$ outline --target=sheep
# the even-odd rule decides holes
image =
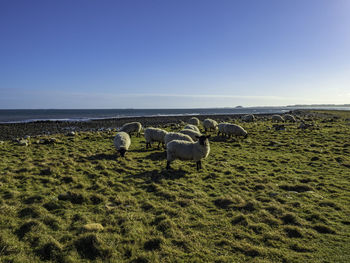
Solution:
[[[180,140],[176,140],[172,141],[167,144],[167,162],[166,169],[170,169],[170,163],[176,159],[183,160],[195,160],[198,172],[202,167],[201,163],[201,159],[205,158],[209,155],[210,149],[209,141],[210,135],[203,135],[199,137],[197,142],[189,142]]]
[[[193,130],[199,132],[200,132],[199,128],[196,126],[191,124],[187,124],[184,128],[184,129],[188,129]]]
[[[207,118],[207,120],[206,118],[203,122],[203,126],[206,132],[208,129],[209,131],[213,129],[216,130],[217,130],[218,123],[215,120]]]
[[[283,117],[277,114],[273,115],[272,116],[272,121],[283,122],[284,122],[284,121]]]
[[[125,155],[125,154],[129,147],[131,143],[130,137],[128,133],[124,132],[118,132],[114,138],[114,144],[117,150],[123,158]]]
[[[146,128],[144,132],[144,136],[146,141],[146,148],[147,150],[150,145],[151,147],[151,143],[155,141],[158,142],[158,149],[161,143],[164,147],[164,138],[165,136],[168,132],[159,128],[155,128],[151,127],[150,128]]]
[[[218,134],[216,135],[220,136],[220,134],[223,136],[227,135],[226,134],[225,129],[225,125],[230,123],[219,123],[218,126]]]
[[[254,122],[256,119],[254,115],[252,114],[247,114],[249,115],[245,115],[241,117],[242,121],[249,122]]]
[[[185,134],[191,137],[193,141],[197,141],[197,135],[199,138],[202,134],[199,132],[189,129],[184,129],[180,131],[180,133]]]
[[[174,132],[169,132],[165,135],[164,140],[164,144],[167,145],[170,141],[177,140],[182,140],[186,141],[193,142],[192,138],[188,135],[182,133]]]
[[[246,138],[248,137],[248,133],[240,126],[235,124],[226,124],[224,127],[224,131],[228,136],[229,138],[231,135],[238,136],[244,136],[242,137]]]
[[[284,117],[285,121],[296,122],[296,120],[294,116],[289,114],[285,114]]]
[[[130,123],[126,123],[121,127],[119,131],[128,133],[130,135],[135,132],[138,138],[140,135],[140,131],[141,133],[142,126],[140,122],[132,122]]]
[[[194,125],[199,126],[200,122],[198,118],[196,117],[191,117],[193,118],[189,119],[188,124],[190,124]]]

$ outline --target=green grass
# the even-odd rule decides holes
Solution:
[[[286,131],[274,131],[270,121],[242,124],[251,135],[246,139],[228,140],[212,135],[210,156],[203,161],[203,170],[197,173],[195,163],[175,161],[170,171],[165,170],[166,156],[164,150],[146,150],[144,138],[132,137],[132,145],[125,158],[118,158],[113,145],[113,133],[103,132],[82,132],[74,137],[55,135],[56,142],[43,144],[37,140],[48,137],[30,138],[30,146],[21,146],[14,142],[6,141],[0,145],[0,262],[37,262],[46,260],[56,262],[302,262],[350,262],[350,140],[349,112],[342,112],[340,118],[330,119],[336,112],[329,112],[314,120],[317,129],[305,131],[297,129],[297,124],[286,124]]]

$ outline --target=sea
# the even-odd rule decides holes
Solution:
[[[137,117],[166,116],[204,115],[240,114],[271,114],[275,113],[279,114],[298,109],[321,109],[344,110],[350,110],[350,107],[321,107],[312,107],[286,106],[284,107],[246,107],[224,108],[210,108],[176,109],[9,109],[11,110],[5,109],[0,110],[0,123],[20,123],[25,122],[48,121],[88,121],[92,120],[116,118]]]

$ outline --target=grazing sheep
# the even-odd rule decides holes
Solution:
[[[199,132],[200,132],[199,128],[196,126],[191,124],[187,124],[184,128],[184,129],[188,129],[193,130]]]
[[[252,114],[247,114],[249,115],[245,115],[241,117],[242,121],[249,122],[254,122],[256,119],[254,115]]]
[[[214,131],[217,130],[218,123],[215,120],[207,118],[207,120],[206,118],[203,122],[203,126],[206,132],[208,129],[209,131],[213,129]]]
[[[172,141],[167,144],[167,164],[166,169],[170,169],[170,163],[176,159],[183,160],[194,160],[197,166],[197,170],[201,169],[202,167],[201,163],[201,159],[205,158],[209,155],[210,149],[209,141],[210,135],[206,136],[207,135],[203,135],[199,137],[197,142],[189,142],[180,140],[176,140]]]
[[[132,122],[130,123],[126,123],[121,127],[119,131],[125,132],[129,134],[130,135],[135,132],[138,138],[140,135],[140,131],[141,133],[142,126],[140,122]]]
[[[165,135],[164,140],[164,144],[167,145],[170,141],[177,140],[182,140],[186,141],[193,142],[192,138],[189,136],[188,135],[176,132],[169,132]]]
[[[202,134],[199,132],[189,129],[182,129],[184,130],[180,131],[180,133],[185,134],[191,137],[193,141],[197,141],[198,140],[197,137],[200,137]]]
[[[158,141],[158,149],[161,143],[164,147],[164,138],[165,136],[168,132],[159,128],[155,128],[149,127],[151,128],[146,128],[144,132],[144,136],[146,141],[146,148],[147,150],[150,145],[151,147],[151,143],[156,141],[157,143]]]
[[[131,143],[130,137],[128,133],[124,132],[118,132],[114,139],[114,144],[118,152],[119,152],[122,157],[124,157],[126,152],[128,149]]]
[[[284,117],[285,121],[296,122],[296,120],[294,116],[289,114],[285,114]]]
[[[188,122],[188,124],[190,124],[194,125],[199,126],[200,122],[200,120],[196,117],[192,117]]]
[[[224,127],[224,131],[228,136],[229,137],[233,135],[236,136],[244,136],[242,137],[247,138],[248,134],[241,126],[234,124],[226,124]]]
[[[273,115],[272,116],[272,121],[283,122],[284,122],[284,121],[283,117],[277,114]]]
[[[225,125],[230,123],[219,123],[218,126],[218,134],[216,135],[220,136],[220,134],[223,136],[227,135],[226,134],[225,129]]]

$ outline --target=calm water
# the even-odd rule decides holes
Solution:
[[[299,109],[302,107],[258,107],[254,108],[231,108],[185,109],[94,109],[72,110],[67,109],[27,110],[0,110],[0,123],[9,122],[28,122],[48,120],[57,121],[55,120],[66,121],[87,121],[95,119],[114,118],[145,116],[163,116],[186,115],[199,115],[232,114],[242,114],[283,113],[295,109]],[[331,107],[331,109],[350,110],[350,107],[339,107],[341,108]],[[329,107],[322,107],[322,109],[329,109]]]

